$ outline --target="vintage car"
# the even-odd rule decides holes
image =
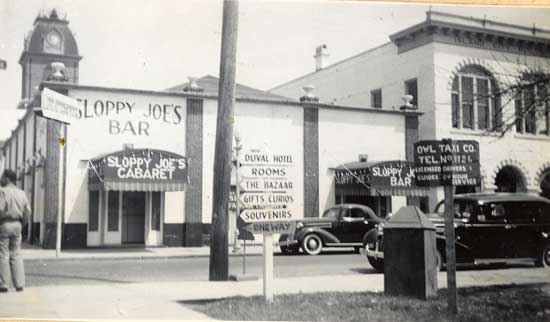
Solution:
[[[329,208],[324,212],[321,218],[306,218],[299,220],[296,224],[296,229],[294,234],[284,234],[280,236],[279,243],[282,253],[298,253],[301,247],[304,253],[311,255],[317,255],[326,247],[354,247],[357,251],[362,248],[362,242],[365,235],[369,230],[377,226],[383,219],[378,217],[371,208],[358,204],[340,204]]]
[[[454,199],[454,221],[456,244],[456,263],[478,264],[483,263],[503,263],[526,259],[532,260],[537,266],[550,267],[550,200],[534,195],[519,193],[474,193],[468,194],[456,195]],[[366,257],[373,268],[378,271],[383,271],[383,223],[376,228],[368,232],[363,241]],[[443,202],[439,202],[434,213],[426,215],[436,227],[436,244],[438,263],[438,268],[442,269],[445,262],[445,244],[444,229],[445,223]]]

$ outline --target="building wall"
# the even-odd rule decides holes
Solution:
[[[242,136],[243,153],[252,149],[256,149],[273,154],[287,154],[292,156],[294,167],[288,175],[294,179],[295,201],[295,213],[299,217],[303,216],[303,146],[302,142],[303,128],[303,109],[300,105],[293,106],[277,104],[245,102],[239,100],[235,106],[235,126]],[[203,222],[211,224],[212,212],[213,174],[216,130],[217,100],[204,100],[204,125],[203,174]]]
[[[485,188],[494,189],[494,180],[497,172],[505,165],[512,165],[525,174],[527,182],[527,187],[530,191],[537,192],[540,188],[539,175],[542,170],[550,167],[550,137],[543,135],[520,134],[515,132],[515,126],[503,136],[486,132],[452,128],[451,119],[451,97],[450,93],[452,81],[460,67],[466,64],[476,64],[484,67],[496,77],[498,84],[510,84],[527,66],[531,69],[542,68],[550,73],[549,59],[529,56],[442,44],[435,44],[435,73],[436,95],[435,102],[436,120],[433,125],[438,139],[449,137],[458,140],[477,140],[480,144],[480,155]],[[503,120],[509,123],[514,121],[514,100],[507,96],[502,99],[503,107]]]
[[[319,98],[320,102],[359,107],[371,107],[371,90],[382,89],[382,109],[399,109],[403,104],[402,97],[405,93],[405,81],[416,78],[418,85],[418,106],[420,111],[424,113],[420,119],[420,137],[433,137],[434,133],[432,128],[423,125],[433,122],[434,83],[433,78],[434,71],[433,56],[433,45],[431,44],[397,55],[397,47],[392,43],[387,43],[316,72],[277,87],[270,91],[274,93],[296,99],[303,96],[302,86],[311,85],[315,86],[314,93]]]
[[[23,79],[22,98],[31,98],[41,82],[47,80],[47,78],[51,73],[51,69],[50,64],[55,61],[64,63],[66,68],[66,75],[69,82],[76,83],[78,82],[78,61],[74,59],[64,57],[48,55],[49,54],[39,54],[27,57],[23,65]]]
[[[334,168],[342,164],[358,160],[359,154],[368,154],[368,161],[387,160],[405,160],[405,124],[403,114],[393,114],[371,113],[359,110],[340,110],[336,108],[328,108],[319,110],[319,209],[322,211],[335,203]]]
[[[185,156],[185,116],[186,102],[184,97],[158,94],[152,95],[138,92],[75,88],[70,90],[69,95],[87,106],[85,113],[80,119],[75,121],[68,126],[67,159],[67,173],[65,202],[67,223],[87,223],[88,217],[88,178],[87,160],[112,152],[122,150],[125,144],[131,144],[135,148],[152,148],[169,151]],[[184,217],[184,192],[171,192],[166,194],[165,207],[165,222],[174,223],[183,223]],[[115,108],[108,113],[99,113],[101,104],[107,107],[107,102],[114,102]],[[151,117],[149,110],[150,104],[162,106],[162,113],[155,113]],[[98,115],[94,111],[94,103],[98,108]],[[116,103],[120,102],[118,112]],[[122,103],[131,105],[131,109]],[[129,121],[133,125],[127,125]]]

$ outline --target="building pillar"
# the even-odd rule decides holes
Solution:
[[[414,143],[418,141],[419,137],[419,125],[418,115],[413,115],[405,114],[405,153],[407,161],[414,162]],[[407,205],[410,205],[420,207],[420,197],[407,197]]]
[[[46,161],[44,169],[45,193],[44,201],[45,201],[43,222],[44,228],[43,248],[51,249],[55,249],[56,245],[57,222],[59,205],[60,202],[59,197],[59,176],[61,175],[60,162],[60,145],[58,141],[62,126],[60,122],[46,118]]]
[[[182,246],[189,247],[195,247],[202,246],[203,242],[203,230],[202,215],[203,175],[202,177],[203,161],[203,98],[198,96],[204,90],[196,84],[194,79],[190,79],[190,83],[183,91],[196,95],[187,98],[186,115],[186,155],[188,159],[188,173],[189,181],[187,190],[185,193],[185,219],[183,227],[183,235]]]
[[[300,98],[303,108],[303,148],[304,170],[304,217],[319,217],[319,119],[318,98],[312,94],[313,86],[307,86],[303,88],[307,94]]]

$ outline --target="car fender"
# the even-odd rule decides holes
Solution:
[[[374,243],[378,242],[378,233],[379,233],[377,228],[372,228],[374,229],[370,229],[364,236],[363,239],[362,244],[365,245],[369,243]]]
[[[296,240],[301,243],[307,234],[314,233],[320,236],[324,243],[340,243],[340,242],[337,237],[322,229],[314,227],[305,227],[297,232],[296,235]]]

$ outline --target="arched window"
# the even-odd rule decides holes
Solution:
[[[522,88],[515,92],[515,124],[517,133],[523,133],[545,135],[550,135],[550,99],[549,95],[550,89],[550,75],[539,72],[533,72],[522,75],[520,83]]]
[[[451,94],[452,124],[452,128],[462,128],[476,130],[489,130],[491,131],[500,129],[502,125],[502,114],[500,97],[496,81],[486,70],[478,66],[470,65],[463,68],[458,72],[453,81]]]

